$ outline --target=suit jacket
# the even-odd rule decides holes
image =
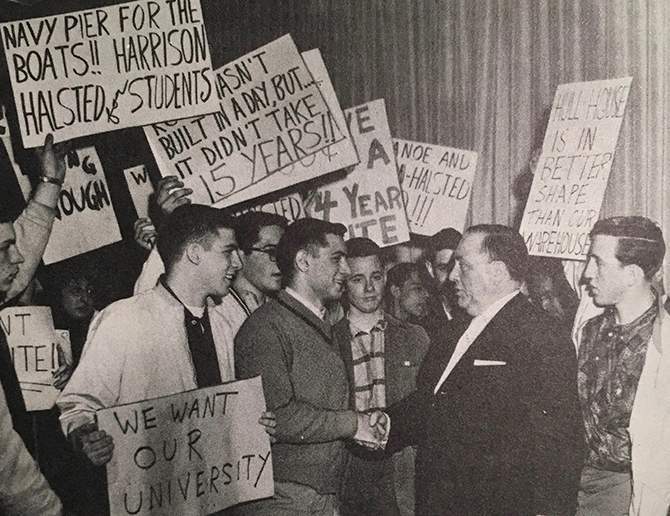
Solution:
[[[391,457],[386,457],[383,452],[371,452],[357,445],[351,445],[347,447],[351,454],[344,480],[342,514],[346,516],[354,514],[376,515],[381,514],[390,516],[414,513],[414,450],[410,448],[397,453]],[[384,314],[387,325],[384,335],[384,357],[387,405],[399,402],[415,390],[419,367],[429,348],[430,342],[425,330],[419,326],[401,321],[390,315]],[[346,370],[350,388],[349,406],[355,411],[354,374],[351,343],[352,337],[348,320],[345,316],[333,328],[333,337],[339,348]]]
[[[391,419],[391,432],[388,449],[392,451],[408,444],[418,444],[416,483],[417,515],[482,514],[574,514],[584,451],[583,429],[576,384],[577,366],[574,348],[553,320],[530,304],[520,293],[504,306],[476,339],[435,394],[434,389],[468,323],[464,321],[452,326],[443,342],[431,348],[419,373],[417,392],[388,409]],[[506,363],[498,366],[474,366],[474,360],[493,360]]]

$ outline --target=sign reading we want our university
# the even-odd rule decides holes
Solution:
[[[625,113],[632,77],[616,79],[565,84],[558,86],[554,99],[542,149],[525,209],[520,229],[530,254],[535,255],[577,260],[585,260],[589,247],[589,233],[598,218],[613,161],[621,124]]]
[[[219,111],[210,115],[146,126],[144,130],[162,175],[177,175],[192,192],[194,202],[222,207],[234,205],[314,178],[351,165],[359,161],[350,137],[329,79],[319,55],[309,54],[316,71],[309,69],[290,36],[286,35],[216,70],[216,84],[220,100]]]
[[[139,0],[134,2],[39,18],[16,21],[0,24],[0,35],[5,51],[23,143],[26,148],[42,145],[46,134],[53,133],[56,141],[128,127],[214,112],[218,106],[200,0]]]
[[[206,515],[245,501],[272,496],[274,492],[272,460],[269,438],[258,420],[265,407],[260,377],[248,379],[101,410],[96,413],[99,428],[104,430],[114,439],[114,454],[107,466],[108,492],[111,515]]]

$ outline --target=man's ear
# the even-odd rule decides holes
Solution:
[[[187,245],[186,249],[184,254],[186,257],[192,264],[197,265],[201,262],[203,249],[202,245],[198,243],[194,242]]]
[[[310,266],[309,253],[306,249],[301,249],[296,253],[295,262],[296,268],[300,271],[304,273],[308,271]]]
[[[644,272],[641,267],[635,264],[629,264],[624,267],[628,275],[630,285],[636,285],[647,280],[645,277]]]

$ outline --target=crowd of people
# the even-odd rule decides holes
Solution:
[[[253,211],[233,218],[226,210],[190,203],[188,189],[173,176],[160,180],[155,193],[162,220],[138,220],[134,239],[149,253],[132,296],[105,307],[97,306],[94,275],[81,269],[66,271],[32,298],[52,305],[56,326],[71,331],[74,360],[54,372],[54,384],[62,391],[55,408],[40,416],[41,455],[35,461],[35,422],[27,413],[4,333],[0,331],[0,429],[4,448],[0,462],[0,513],[13,515],[106,514],[107,508],[105,466],[114,455],[114,439],[96,426],[95,412],[100,409],[261,375],[268,411],[257,415],[272,444],[275,496],[231,507],[221,514],[278,515],[667,515],[670,504],[670,321],[660,278],[666,246],[659,226],[643,216],[622,216],[598,220],[591,232],[591,247],[585,264],[529,256],[523,238],[513,227],[480,223],[460,232],[448,226],[431,237],[384,249],[368,238],[347,238],[344,225],[310,218],[288,222],[283,216]],[[41,180],[19,219],[0,218],[0,299],[3,308],[24,301],[47,242],[64,173],[63,149],[48,139],[40,155]]]

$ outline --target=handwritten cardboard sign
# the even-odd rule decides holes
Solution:
[[[463,232],[477,163],[477,152],[399,139],[393,141],[399,179],[405,198],[406,210],[410,231],[417,234],[430,236],[446,227],[452,227]]]
[[[232,214],[236,216],[252,211],[258,211],[280,215],[286,218],[290,223],[300,218],[305,218],[305,210],[302,198],[298,193],[292,193],[282,196],[276,196],[270,195],[265,197],[257,204],[253,203],[249,206],[241,207],[237,210],[233,209]]]
[[[66,169],[65,182],[59,194],[56,219],[43,258],[45,264],[51,264],[113,243],[121,240],[121,236],[106,180],[99,157],[94,147],[87,147],[70,152],[66,158]]]
[[[56,141],[128,127],[215,112],[218,104],[206,34],[199,0],[138,0],[123,4],[0,24],[0,36],[5,50],[23,142],[26,148],[42,145],[46,134],[53,133]]]
[[[60,392],[52,386],[53,379],[52,374],[60,365],[58,350],[59,346],[66,362],[69,355],[71,363],[71,353],[68,334],[55,329],[50,308],[42,306],[7,307],[0,312],[0,330],[5,333],[26,406],[28,411],[47,410],[53,407]]]
[[[628,98],[632,77],[616,79],[565,84],[559,86],[555,95],[542,149],[521,224],[520,229],[531,255],[584,260],[589,248],[589,233],[598,218],[614,156],[616,145]]]
[[[149,210],[150,196],[154,193],[154,189],[144,165],[138,165],[124,170],[124,174],[132,200],[139,218],[145,218],[149,217]]]
[[[356,162],[355,153],[351,143],[338,145],[349,140],[346,129],[333,113],[289,35],[286,35],[216,70],[216,85],[220,100],[219,109],[215,114],[146,126],[144,130],[162,175],[177,175],[193,193],[193,202],[221,206],[230,206],[323,175]],[[329,149],[338,144],[335,154]]]
[[[14,155],[11,139],[11,134],[9,125],[6,114],[6,109],[4,105],[0,104],[0,140],[4,146],[11,164],[24,199],[27,201],[30,197],[32,189],[28,176],[24,174],[20,166],[17,162]]]
[[[385,108],[384,100],[380,99],[345,110],[346,121],[361,160],[343,179],[327,184],[311,193],[306,203],[306,210],[309,216],[329,221],[343,223],[349,228],[347,238],[358,237],[369,237],[382,247],[409,241],[409,231],[402,193],[399,183],[392,143]]]
[[[114,454],[107,466],[108,488],[111,515],[127,515],[172,514],[205,515],[245,501],[271,496],[274,491],[271,451],[268,437],[258,420],[265,407],[260,377],[244,380],[97,411],[98,426],[114,438]]]

